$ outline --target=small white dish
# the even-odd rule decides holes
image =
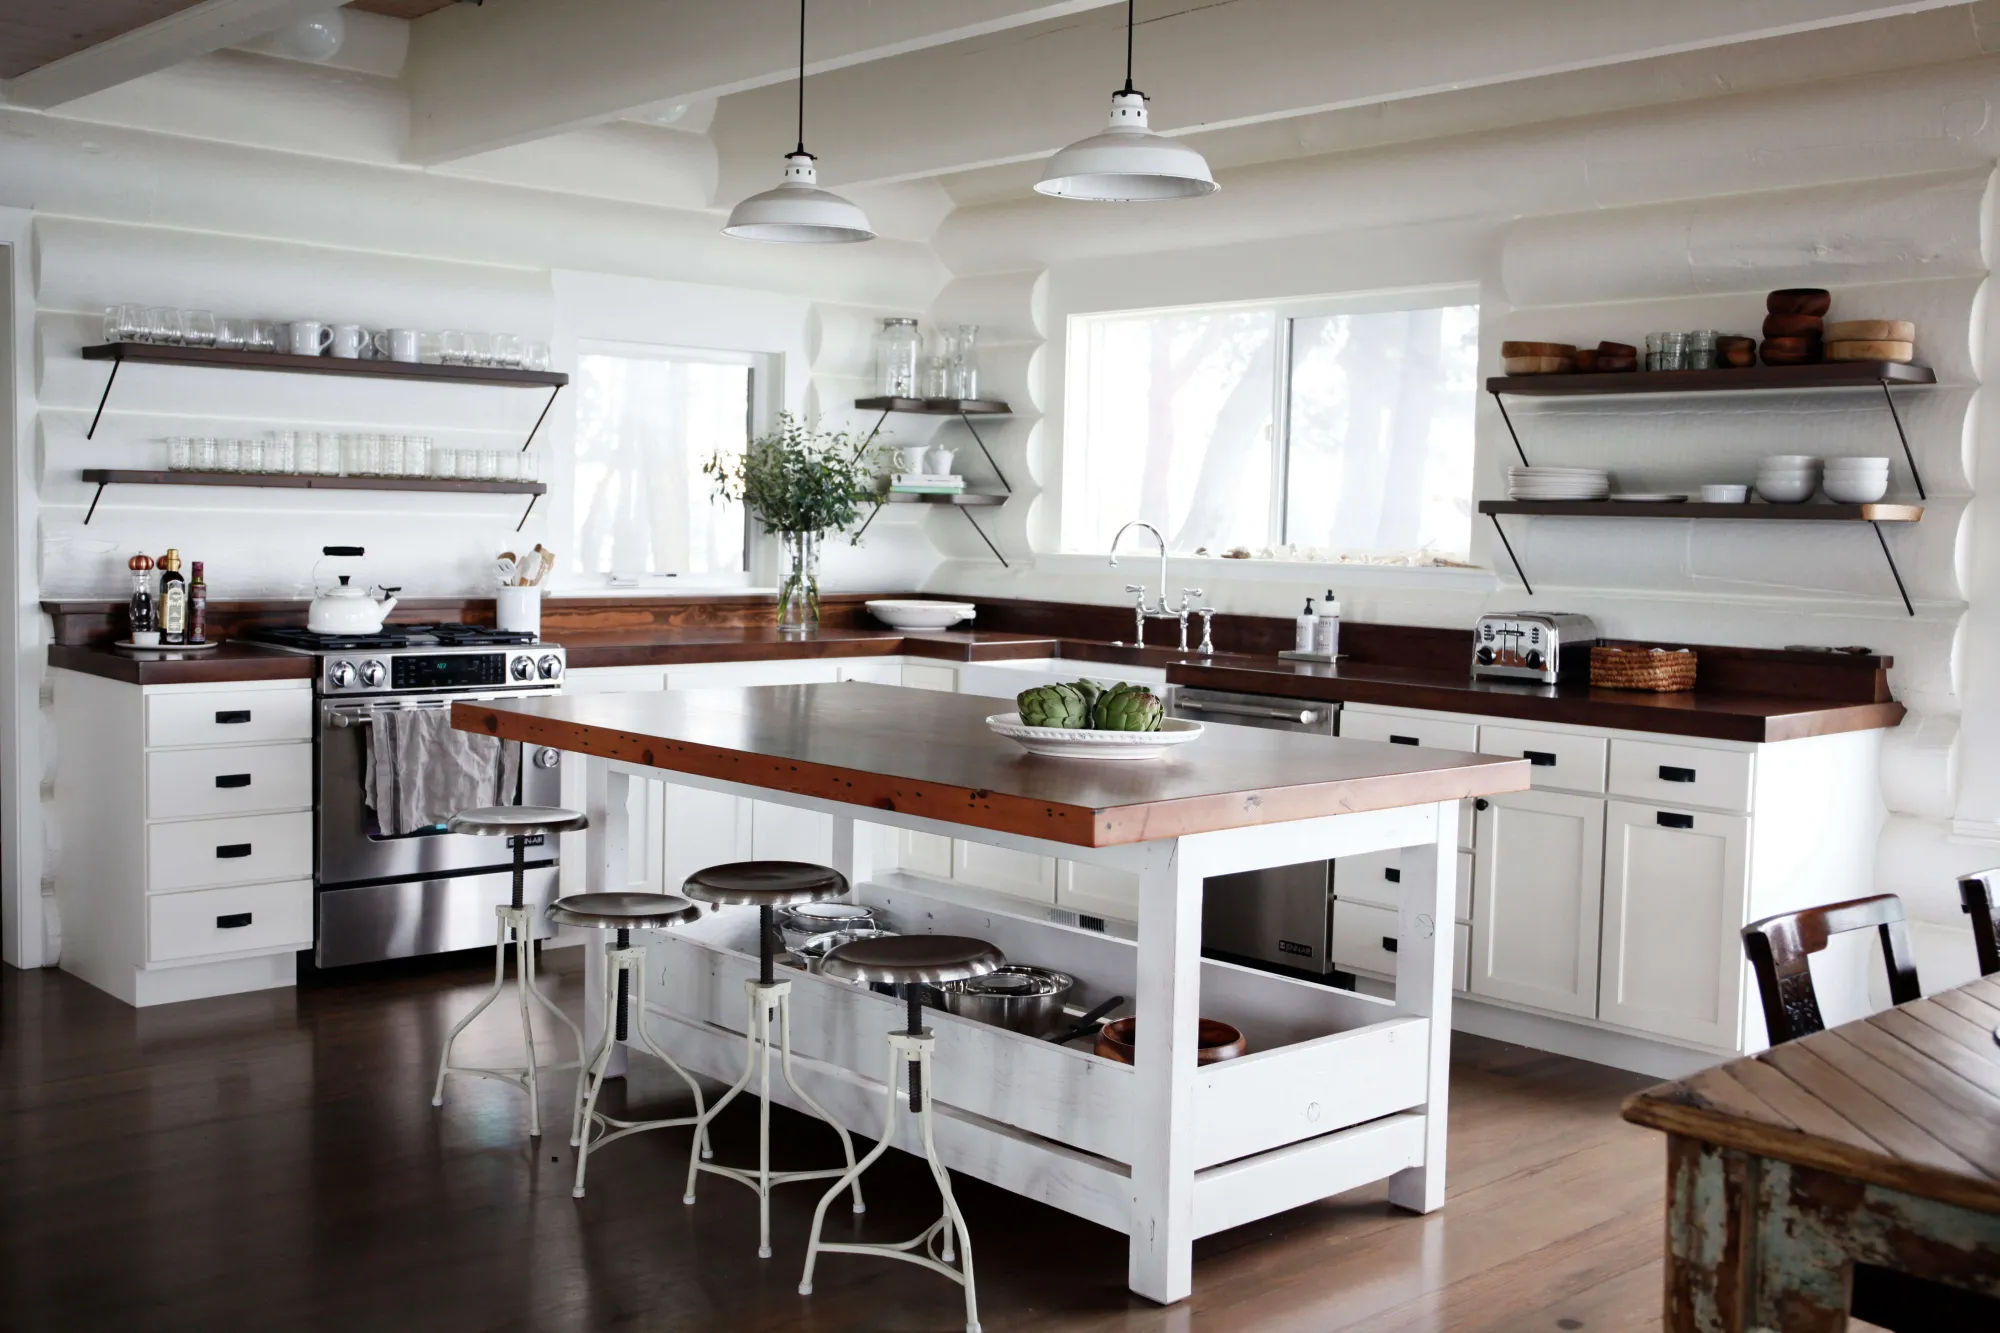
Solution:
[[[1802,503],[1810,499],[1817,489],[1817,485],[1811,478],[1795,479],[1786,478],[1780,479],[1760,476],[1756,484],[1756,489],[1759,496],[1768,502],[1786,504]]]
[[[1015,711],[989,715],[985,720],[991,731],[1015,741],[1031,754],[1045,757],[1120,760],[1141,760],[1158,758],[1170,748],[1199,739],[1204,729],[1202,723],[1180,718],[1165,718],[1158,732],[1125,732],[1027,726]]]
[[[115,641],[112,646],[120,651],[133,654],[201,655],[216,651],[223,641],[212,639],[197,643],[177,644],[170,645],[158,642],[138,643],[128,639]]]
[[[1730,484],[1711,484],[1700,487],[1700,502],[1711,504],[1739,504],[1747,502],[1749,491],[1748,485]]]
[[[975,617],[976,607],[969,603],[922,600],[878,599],[864,603],[866,610],[892,628],[906,630],[942,630]]]
[[[1842,504],[1869,504],[1882,500],[1887,490],[1887,476],[1878,477],[1853,478],[1829,476],[1824,481],[1823,488],[1829,499]]]

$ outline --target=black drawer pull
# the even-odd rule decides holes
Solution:
[[[1388,952],[1394,953],[1398,951],[1398,942],[1397,937],[1391,936],[1384,936],[1381,940],[1382,948]]]
[[[216,918],[215,924],[218,929],[230,929],[246,927],[252,924],[253,916],[251,912],[238,913],[221,915]]]
[[[221,725],[250,723],[252,714],[250,709],[240,710],[219,710],[214,715],[215,723]]]
[[[1384,878],[1389,882],[1400,883],[1400,869],[1396,868],[1385,868],[1383,872]]]
[[[1657,812],[1656,821],[1659,826],[1680,829],[1691,829],[1694,825],[1694,819],[1693,815],[1665,812]]]
[[[252,852],[252,844],[248,843],[217,845],[215,852],[217,859],[238,859],[250,856]]]
[[[1661,781],[1676,783],[1694,783],[1697,778],[1696,770],[1690,768],[1664,765],[1658,767],[1658,776]]]
[[[251,785],[252,775],[247,773],[217,775],[214,780],[215,786],[220,789],[243,788]]]
[[[1473,804],[1476,811],[1482,811],[1486,810],[1490,807],[1490,803],[1487,798],[1481,797],[1474,800]]]
[[[1543,751],[1525,750],[1521,756],[1535,766],[1556,766],[1557,758],[1555,754]]]
[[[1418,746],[1420,743],[1418,738],[1410,736],[1391,734],[1388,738],[1388,743],[1410,746]]]

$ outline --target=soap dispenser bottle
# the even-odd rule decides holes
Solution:
[[[1338,656],[1340,629],[1340,604],[1333,590],[1328,589],[1320,605],[1316,622],[1313,649],[1315,653],[1332,659]]]
[[[1312,599],[1308,597],[1305,601],[1303,612],[1295,619],[1295,651],[1303,653],[1313,653],[1316,634],[1317,617]]]

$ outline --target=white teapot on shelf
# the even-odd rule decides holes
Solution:
[[[352,574],[339,574],[334,585],[321,587],[316,564],[314,574],[315,595],[310,605],[307,629],[315,633],[370,634],[380,632],[386,617],[397,604],[393,589],[383,588],[379,597],[366,588],[352,585]],[[323,557],[359,557],[365,554],[363,547],[329,546],[323,548]]]

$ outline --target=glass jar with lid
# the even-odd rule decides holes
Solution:
[[[917,397],[922,341],[915,318],[884,318],[874,341],[878,391],[883,397]]]

